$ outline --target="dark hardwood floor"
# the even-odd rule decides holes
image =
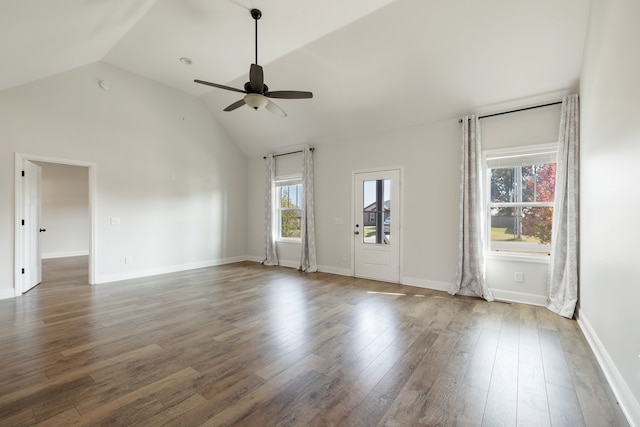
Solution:
[[[321,273],[303,274],[291,269],[266,267],[248,262],[88,287],[86,256],[45,261],[42,284],[17,299],[0,300],[0,426],[52,425],[199,426],[377,426],[628,426],[594,357],[575,321],[557,317],[543,308],[518,304],[491,303],[467,297],[452,297],[442,292]]]

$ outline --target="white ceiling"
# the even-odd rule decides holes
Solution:
[[[445,119],[476,111],[497,109],[555,98],[578,87],[590,0],[539,0],[529,2],[509,0],[284,0],[273,1],[259,0],[0,0],[1,90],[101,60],[201,98],[217,119],[247,155],[261,155],[284,147],[367,134]],[[229,113],[221,111],[243,95],[192,83],[195,78],[241,88],[248,77],[249,66],[254,60],[254,22],[248,11],[255,6],[264,12],[259,24],[259,63],[264,66],[265,82],[272,90],[312,90],[313,100],[276,100],[290,115],[282,120],[265,110],[257,111],[244,107]],[[181,65],[179,58],[185,56],[194,60],[192,66]]]

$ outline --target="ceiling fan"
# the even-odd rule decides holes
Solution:
[[[268,86],[264,83],[262,66],[258,65],[258,50],[257,46],[258,38],[258,20],[262,17],[262,12],[258,9],[251,9],[251,15],[255,21],[255,63],[251,64],[249,76],[251,81],[244,83],[244,90],[196,79],[194,82],[201,84],[245,94],[243,98],[225,108],[224,111],[232,111],[246,104],[253,109],[258,110],[264,108],[281,117],[287,117],[286,112],[269,98],[292,99],[298,99],[313,98],[312,92],[300,91],[269,91]]]

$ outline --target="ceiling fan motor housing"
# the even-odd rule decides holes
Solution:
[[[263,88],[262,92],[258,92],[252,89],[250,82],[246,82],[244,85],[245,92],[250,93],[256,93],[263,94],[267,93],[269,88],[268,87],[266,84],[263,84]]]

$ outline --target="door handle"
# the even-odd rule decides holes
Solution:
[[[46,229],[41,229],[43,228],[39,229],[39,232],[46,232]]]

